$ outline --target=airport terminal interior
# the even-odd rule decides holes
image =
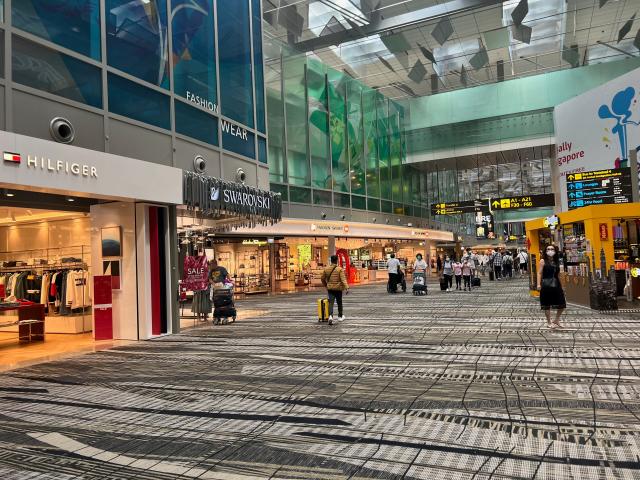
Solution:
[[[335,480],[640,479],[640,18],[640,0],[0,0],[0,357],[0,478],[10,480],[88,479]]]

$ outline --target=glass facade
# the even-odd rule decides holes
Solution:
[[[420,196],[412,197],[413,168],[406,163],[406,138],[404,132],[404,107],[342,72],[330,68],[315,58],[290,52],[286,46],[280,46],[282,75],[267,84],[270,178],[272,190],[289,188],[291,202],[309,203],[325,206],[406,214],[420,211]]]
[[[13,0],[12,5],[12,23],[14,27],[21,29],[46,40],[87,56],[96,60],[101,59],[100,10],[100,0]],[[2,1],[0,6],[5,7]]]
[[[217,0],[217,10],[222,13],[217,17],[221,98],[222,102],[222,114],[242,124],[254,128],[253,98],[252,60],[251,53],[252,43],[249,11],[249,0]]]
[[[172,38],[174,89],[175,93],[210,110],[217,111],[217,87],[215,45],[215,32],[214,5],[212,0],[172,0]]]
[[[269,156],[266,134],[264,75],[260,0],[13,0],[9,8],[13,27],[11,67],[15,83],[96,108],[106,107],[108,112],[166,130],[174,129],[177,134],[223,148],[265,164]],[[273,149],[283,148],[284,142],[273,141]],[[234,125],[230,132],[223,129],[224,125]],[[4,32],[0,31],[0,43],[5,42]],[[3,47],[0,51],[0,62],[4,64]],[[38,38],[24,38],[22,31]],[[0,14],[4,11],[4,1],[0,0]],[[68,50],[58,52],[57,46]]]
[[[39,45],[15,35],[12,41],[12,74],[14,82],[98,108],[102,108],[102,85],[101,72],[99,68],[51,49]]]
[[[108,81],[109,107],[110,112],[127,117],[165,129],[170,129],[170,99],[168,96],[121,77],[114,74],[109,74]]]
[[[142,1],[120,0],[105,0],[106,15],[107,63],[113,67],[147,82],[165,88],[169,88],[169,73],[167,15],[166,0],[146,0]]]
[[[218,146],[218,122],[217,118],[207,114],[201,110],[188,105],[180,101],[176,101],[175,106],[175,129],[177,133],[190,137],[215,146]]]

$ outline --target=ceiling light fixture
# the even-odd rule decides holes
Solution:
[[[75,199],[71,197],[68,197],[66,198],[67,202],[74,202],[75,200]]]

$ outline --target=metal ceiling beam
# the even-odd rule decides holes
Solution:
[[[409,26],[414,26],[441,18],[446,16],[459,14],[485,7],[501,4],[506,0],[452,0],[444,3],[378,20],[357,29],[353,28],[340,32],[333,33],[295,43],[295,48],[302,52],[306,52],[315,50],[378,34]]]

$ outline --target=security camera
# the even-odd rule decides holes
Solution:
[[[204,173],[206,168],[206,162],[205,158],[201,155],[196,155],[193,162],[194,164],[194,168],[195,172],[200,173]]]
[[[65,118],[61,117],[54,117],[50,122],[49,128],[51,137],[56,141],[60,143],[65,143],[67,144],[73,142],[75,135],[75,130],[73,126],[70,121]]]
[[[372,220],[373,223],[376,223],[377,222],[377,218],[374,217]]]
[[[346,215],[342,214],[340,217],[340,218],[343,222],[346,218]]]
[[[326,219],[327,215],[325,212],[322,212],[321,214],[321,218],[324,219]]]
[[[388,217],[386,220],[386,224],[389,224],[389,220]]]
[[[236,181],[244,184],[246,180],[246,173],[242,168],[238,168],[236,172]]]

